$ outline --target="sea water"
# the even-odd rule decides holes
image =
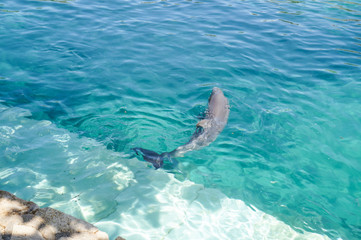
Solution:
[[[3,0],[0,4],[0,188],[44,207],[49,206],[91,222],[114,238],[119,235],[129,239],[361,239],[361,2],[335,0],[315,1],[222,1],[218,0],[202,1],[119,1],[59,0],[49,1]],[[204,149],[186,154],[173,171],[154,170],[151,165],[135,157],[130,148],[140,147],[159,152],[170,151],[188,141],[207,106],[207,100],[214,86],[221,88],[230,102],[229,122],[216,141]]]

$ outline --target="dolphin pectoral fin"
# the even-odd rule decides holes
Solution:
[[[203,119],[204,120],[199,121],[196,126],[199,127],[205,128],[207,123],[207,120]]]

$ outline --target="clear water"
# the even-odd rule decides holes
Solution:
[[[201,239],[255,239],[326,238],[361,239],[361,56],[361,2],[340,0],[312,1],[98,1],[80,0],[39,1],[1,0],[0,7],[0,187],[43,206],[51,206],[94,223],[113,237],[121,235],[129,239]],[[221,87],[230,101],[231,111],[228,125],[214,143],[199,151],[189,153],[180,160],[179,174],[155,171],[147,164],[135,158],[129,150],[133,147],[144,147],[158,152],[169,151],[186,142],[194,130],[197,119],[206,108],[207,100],[213,86]]]

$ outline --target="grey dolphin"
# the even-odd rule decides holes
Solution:
[[[176,162],[175,158],[183,156],[187,152],[194,150],[197,150],[206,146],[213,142],[224,128],[227,123],[230,110],[229,109],[229,104],[228,100],[224,95],[220,88],[214,87],[210,96],[208,100],[208,107],[205,118],[198,122],[196,126],[196,129],[191,138],[187,143],[178,147],[172,151],[159,154],[153,151],[141,148],[133,148],[137,155],[141,155],[146,161],[151,162],[156,169],[162,167],[165,160],[167,160],[173,164],[177,163]]]

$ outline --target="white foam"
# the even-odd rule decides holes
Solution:
[[[0,166],[0,177],[1,187],[16,193],[20,197],[33,201],[42,206],[49,206],[60,210],[91,222],[111,235],[111,239],[119,235],[129,240],[136,239],[322,239],[329,239],[325,236],[307,232],[297,232],[289,226],[273,217],[258,210],[247,206],[240,200],[228,198],[218,190],[205,188],[201,185],[188,181],[178,181],[173,175],[161,170],[156,171],[137,159],[130,159],[120,153],[107,150],[104,146],[89,138],[80,138],[75,134],[59,128],[47,121],[36,121],[24,117],[29,115],[28,111],[17,108],[0,107],[0,130],[0,158],[5,159],[5,163],[14,167],[10,169],[5,165]]]

